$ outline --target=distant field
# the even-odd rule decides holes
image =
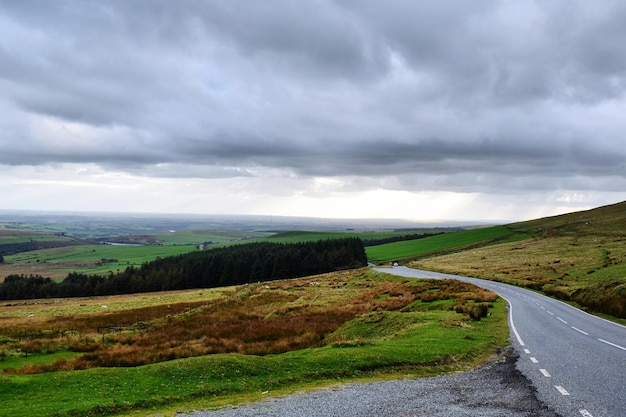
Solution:
[[[36,242],[61,241],[65,241],[70,240],[66,237],[47,234],[22,232],[4,230],[0,229],[0,245],[8,245],[13,244],[26,243],[36,241]]]
[[[266,237],[264,240],[281,243],[295,243],[331,239],[351,237],[356,237],[365,240],[383,239],[414,234],[431,233],[441,233],[442,229],[422,229],[424,230],[401,231],[388,231],[366,232],[351,231],[331,232],[305,231],[292,231],[279,233]]]
[[[110,271],[122,270],[130,266],[139,266],[143,263],[151,261],[159,257],[173,256],[198,250],[198,245],[205,244],[204,249],[227,245],[254,241],[272,234],[267,232],[246,232],[234,230],[188,230],[168,232],[164,234],[150,235],[136,235],[112,236],[110,240],[132,241],[156,241],[162,243],[147,245],[125,245],[91,244],[69,237],[31,231],[0,229],[0,255],[3,248],[11,254],[16,248],[39,243],[41,246],[59,244],[69,244],[73,246],[41,248],[4,256],[5,263],[0,264],[0,282],[9,274],[40,275],[57,279],[63,278],[70,272],[81,272],[91,274],[106,274]]]
[[[417,240],[397,242],[365,248],[367,255],[370,262],[377,264],[396,260],[400,260],[428,255],[434,255],[443,251],[456,250],[462,250],[470,246],[482,245],[499,241],[522,239],[528,237],[528,234],[522,233],[516,233],[504,226],[494,226],[463,231],[447,233]]]
[[[197,247],[192,245],[182,246],[130,246],[102,245],[85,245],[46,249],[5,256],[5,264],[0,266],[1,279],[9,273],[37,274],[53,277],[64,277],[70,272],[77,271],[96,274],[105,274],[109,271],[122,270],[129,266],[138,266],[155,258],[176,255],[197,250]]]
[[[197,245],[205,243],[212,245],[222,245],[236,243],[245,243],[246,241],[262,239],[273,234],[269,232],[257,232],[229,230],[184,230],[186,231],[167,232],[169,233],[155,235],[155,238],[164,245]]]

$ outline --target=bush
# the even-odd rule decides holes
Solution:
[[[487,305],[483,304],[479,304],[478,306],[473,306],[472,310],[469,317],[476,321],[480,321],[481,317],[486,317],[488,313],[488,309]]]

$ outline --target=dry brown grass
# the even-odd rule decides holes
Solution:
[[[4,264],[0,264],[0,282],[3,282],[5,278],[10,275],[23,275],[27,276],[32,275],[39,275],[51,278],[57,280],[63,279],[67,276],[67,272],[57,271],[54,269],[59,268],[60,263],[55,264],[49,263],[40,263],[18,264],[2,263]],[[69,269],[79,267],[83,267],[83,265],[77,265],[74,263],[67,262],[60,267]]]
[[[404,309],[415,301],[451,300],[449,308],[471,316],[472,312],[466,305],[495,300],[496,295],[461,282],[430,280],[416,286],[413,281],[386,280],[383,276],[366,270],[357,270],[327,274],[306,278],[243,286],[223,292],[221,297],[208,296],[203,300],[152,305],[106,312],[42,316],[37,320],[21,318],[20,329],[5,326],[10,318],[0,319],[0,334],[18,339],[13,346],[25,352],[49,352],[65,349],[86,353],[71,360],[65,359],[46,365],[32,365],[4,372],[30,373],[118,366],[135,366],[180,358],[219,353],[234,353],[260,355],[273,354],[322,345],[325,337],[353,318],[371,311],[387,311]],[[75,332],[63,334],[54,332],[72,328]]]
[[[617,250],[624,252],[626,248],[623,243],[602,241],[594,238],[585,239],[573,237],[558,237],[556,238],[530,239],[523,241],[497,245],[414,262],[411,266],[447,271],[467,275],[483,274],[490,278],[505,281],[515,279],[543,285],[580,271],[586,271],[601,264],[605,256],[606,247],[610,246]]]

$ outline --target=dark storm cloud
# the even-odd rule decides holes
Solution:
[[[151,176],[198,176],[215,177],[250,175],[249,167],[283,169],[301,176],[398,176],[398,184],[415,184],[443,189],[502,187],[502,181],[488,181],[485,177],[504,179],[517,188],[548,186],[540,177],[557,178],[549,184],[573,186],[572,175],[582,187],[594,187],[587,177],[616,177],[624,184],[626,152],[623,147],[626,77],[626,5],[617,1],[554,1],[550,2],[496,1],[454,3],[416,1],[189,1],[64,1],[35,1],[0,3],[0,147],[0,163],[16,165],[73,162],[90,162]],[[425,185],[422,175],[440,177]]]

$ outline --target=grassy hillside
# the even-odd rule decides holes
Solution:
[[[0,416],[173,415],[173,409],[201,409],[263,397],[321,384],[391,375],[416,376],[467,369],[491,355],[496,347],[507,344],[508,331],[504,304],[495,294],[461,282],[432,280],[406,280],[361,269],[291,280],[227,288],[78,299],[44,300],[6,305],[0,312],[0,386]]]
[[[401,260],[405,262],[412,259],[436,255],[453,251],[459,251],[500,242],[524,239],[528,237],[527,232],[513,230],[503,226],[494,226],[456,232],[452,232],[416,240],[390,243],[366,248],[369,262],[379,264],[392,261]]]
[[[572,301],[595,312],[605,313],[617,317],[626,318],[626,202],[581,212],[510,224],[505,227],[518,237],[525,235],[529,237],[517,241],[473,248],[455,253],[413,261],[410,266],[501,281],[537,290],[564,300]]]

